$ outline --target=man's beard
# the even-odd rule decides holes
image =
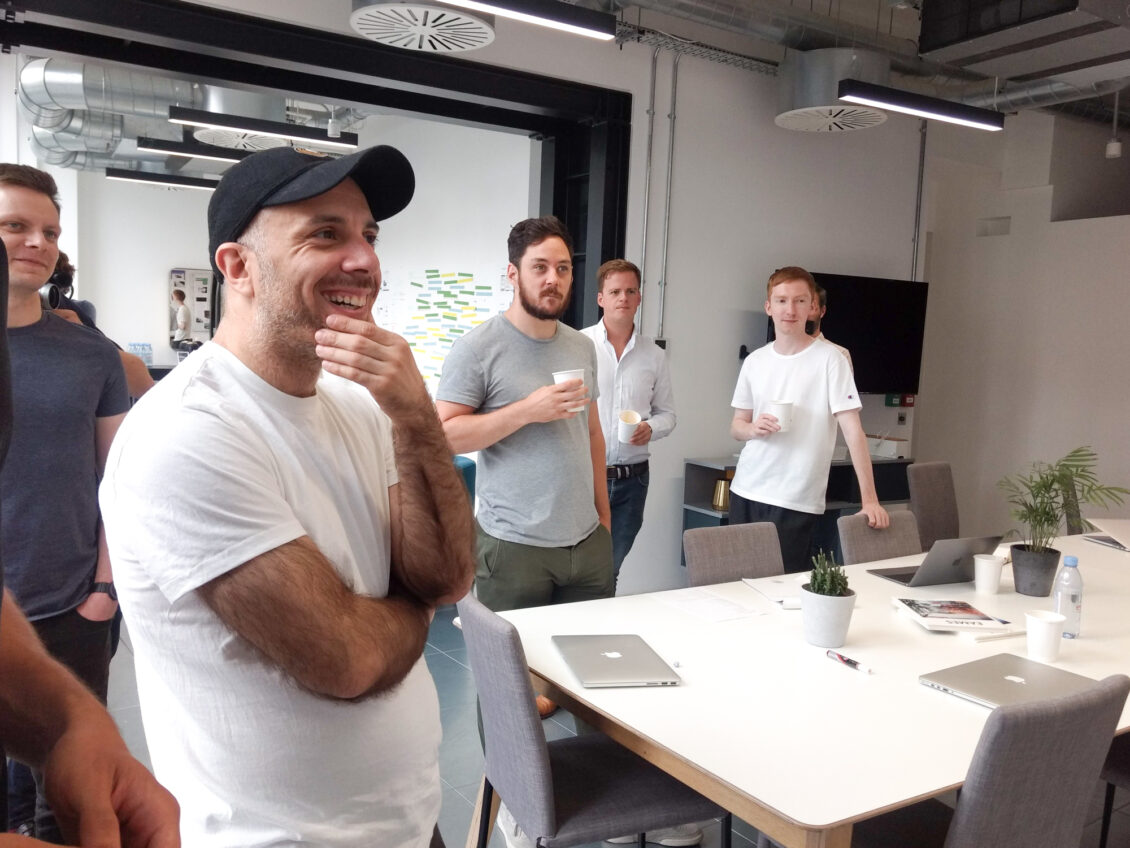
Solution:
[[[570,302],[572,289],[565,293],[558,308],[553,310],[543,308],[535,301],[529,299],[519,277],[518,284],[519,300],[524,310],[532,317],[539,320],[557,320],[563,315]]]

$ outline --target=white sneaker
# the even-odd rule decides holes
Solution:
[[[696,824],[686,824],[668,828],[646,832],[646,842],[652,843],[671,848],[679,848],[679,846],[693,846],[701,843],[703,836],[701,829]],[[629,835],[606,839],[603,841],[612,844],[632,844],[637,842],[638,835]]]
[[[495,824],[496,828],[502,833],[508,848],[536,848],[534,841],[523,832],[504,803],[500,803]]]

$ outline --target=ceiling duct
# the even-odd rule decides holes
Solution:
[[[350,24],[353,30],[364,38],[386,45],[414,51],[444,54],[463,52],[480,48],[491,44],[495,37],[493,16],[480,13],[475,15],[464,9],[447,6],[436,2],[407,2],[403,0],[353,0]]]
[[[885,86],[889,77],[890,66],[888,58],[872,52],[845,48],[830,48],[805,52],[790,51],[779,68],[779,112],[774,123],[785,129],[812,132],[848,132],[877,126],[886,120],[885,112],[869,106],[840,102],[838,98],[838,86],[841,80],[848,78]]]
[[[210,86],[206,86],[203,111],[236,117],[259,119],[285,124],[287,115],[285,98]],[[196,127],[191,131],[195,140],[201,143],[241,150],[260,150],[290,145],[286,139],[259,135],[242,130]]]

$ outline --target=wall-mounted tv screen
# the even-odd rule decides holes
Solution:
[[[848,349],[852,358],[857,389],[862,393],[918,394],[927,301],[928,284],[921,282],[814,272],[813,277],[828,291],[828,304],[821,328],[826,338]],[[772,321],[767,328],[769,341],[774,338]]]

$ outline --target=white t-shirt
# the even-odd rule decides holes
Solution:
[[[190,338],[191,322],[191,312],[186,304],[182,303],[175,309],[175,323],[173,339],[175,341],[184,340]],[[181,324],[185,325],[182,330]]]
[[[851,371],[845,358],[833,345],[814,341],[800,353],[787,355],[778,354],[770,343],[751,353],[742,364],[731,405],[736,409],[750,409],[755,420],[771,401],[784,400],[793,404],[790,430],[747,441],[739,458],[731,491],[747,499],[811,514],[823,514],[828,476],[836,438],[836,413],[861,407]]]
[[[118,589],[133,645],[142,716],[156,776],[180,801],[183,844],[210,848],[264,846],[428,846],[441,804],[437,757],[441,732],[435,687],[422,658],[396,690],[354,703],[310,694],[223,624],[194,589],[260,554],[304,535],[309,535],[355,592],[377,597],[387,594],[390,554],[388,487],[397,482],[389,421],[362,388],[324,373],[313,398],[296,398],[273,389],[224,348],[210,342],[180,364],[132,409],[114,441],[99,495]]]

